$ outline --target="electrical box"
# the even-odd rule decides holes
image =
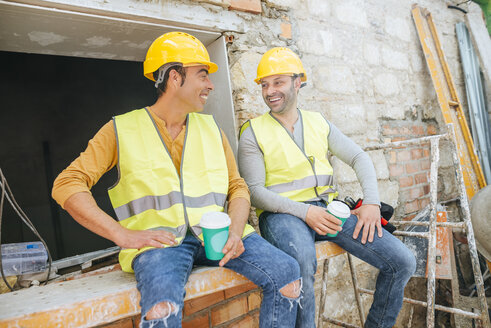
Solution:
[[[22,275],[21,274],[42,272],[47,270],[47,265],[48,257],[47,252],[43,244],[39,242],[27,242],[7,244],[1,245],[1,249],[2,265],[5,276]]]

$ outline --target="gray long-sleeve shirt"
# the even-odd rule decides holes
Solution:
[[[265,179],[266,175],[263,155],[256,141],[251,128],[247,127],[243,132],[239,140],[238,161],[240,173],[245,180],[249,187],[251,196],[251,202],[253,206],[271,212],[287,213],[298,217],[304,220],[310,205],[301,202],[297,202],[269,190],[265,186]],[[328,138],[329,152],[353,168],[356,174],[362,188],[364,197],[364,204],[380,204],[375,170],[372,162],[369,156],[362,149],[330,122],[328,121],[330,128]],[[294,132],[290,135],[298,146],[303,150],[303,128],[300,118],[294,125]]]

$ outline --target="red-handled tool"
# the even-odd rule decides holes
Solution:
[[[397,228],[395,226],[388,222],[392,216],[393,212],[393,207],[385,203],[381,202],[381,223],[382,227],[386,229],[388,232],[392,234]],[[363,203],[363,199],[359,199],[355,202],[351,197],[347,196],[348,197],[345,197],[344,201],[350,208],[352,210],[359,208]]]

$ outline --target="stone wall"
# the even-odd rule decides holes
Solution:
[[[229,47],[232,81],[234,88],[235,108],[239,125],[247,119],[260,115],[268,110],[262,102],[259,88],[254,84],[255,69],[262,53],[273,46],[287,46],[300,54],[308,75],[308,86],[300,90],[300,108],[323,112],[328,119],[361,145],[398,140],[443,132],[444,124],[411,15],[411,6],[414,1],[308,1],[276,1],[263,2],[262,20],[250,22],[255,28],[243,34],[235,34],[235,42]],[[390,152],[377,151],[370,153],[377,170],[381,200],[397,207],[397,214],[401,217],[409,217],[427,203],[428,184],[425,175],[428,171],[428,146]],[[460,99],[466,109],[465,91],[454,24],[464,20],[463,13],[447,8],[447,1],[416,1],[419,5],[428,9],[433,15]],[[355,174],[343,163],[334,158],[336,180],[342,195],[362,196]],[[264,28],[271,19],[281,20],[283,24],[291,24],[291,38],[282,36],[282,32]],[[454,182],[443,176],[442,199],[451,198],[455,195]],[[443,154],[441,170],[450,167],[451,160]],[[479,10],[474,6],[470,6],[469,10]]]
[[[268,110],[261,100],[260,90],[253,82],[256,67],[262,53],[272,46],[288,46],[300,55],[308,75],[308,86],[300,90],[300,107],[321,112],[346,134],[362,145],[407,139],[445,132],[445,126],[411,14],[411,6],[415,2],[432,12],[463,108],[467,111],[464,85],[454,24],[465,20],[462,13],[447,8],[448,1],[263,1],[262,23],[254,22],[254,29],[244,34],[235,34],[235,41],[229,48],[236,114],[239,124]],[[395,206],[397,219],[410,219],[429,202],[429,144],[409,148],[370,152],[376,168],[381,200]],[[331,260],[326,308],[322,311],[337,319],[359,323],[345,255]],[[453,199],[457,193],[448,145],[442,145],[440,168],[439,199]],[[334,158],[335,175],[341,196],[350,195],[354,198],[362,195],[356,176],[347,165]],[[370,289],[374,288],[377,271],[361,261],[356,261],[361,286]],[[271,25],[270,20],[281,20],[282,24],[291,24],[291,37],[280,31],[263,28]],[[409,318],[409,307],[404,306],[398,318],[397,327],[407,327]],[[363,295],[366,314],[371,303],[371,296]],[[317,295],[320,294],[320,274],[317,278]],[[425,325],[415,317],[413,325]],[[476,6],[469,6],[467,10],[478,10]]]
[[[264,51],[273,46],[288,46],[300,55],[308,75],[308,85],[300,91],[300,108],[321,112],[342,131],[361,145],[400,140],[445,132],[445,126],[411,14],[411,6],[415,2],[432,12],[463,108],[467,111],[464,85],[454,24],[465,20],[462,13],[447,8],[447,1],[263,1],[262,23],[254,21],[254,29],[244,34],[235,34],[235,41],[229,48],[236,114],[239,124],[268,110],[262,102],[260,91],[253,81],[258,61]],[[376,151],[369,153],[376,167],[381,200],[396,207],[396,218],[410,219],[429,202],[429,144],[388,151]],[[358,322],[358,318],[346,258],[341,256],[331,260],[325,313],[337,319]],[[448,145],[443,145],[440,163],[439,199],[453,199],[457,193]],[[335,177],[341,196],[363,197],[355,174],[347,165],[334,158]],[[356,262],[363,288],[374,289],[377,271],[362,262]],[[281,31],[265,29],[275,19],[291,25],[291,37],[283,36]],[[409,316],[409,307],[404,306],[398,318],[397,327],[407,327]],[[363,295],[366,314],[371,303],[371,296]],[[320,290],[319,276],[317,282],[317,296]],[[478,10],[473,5],[468,10]]]

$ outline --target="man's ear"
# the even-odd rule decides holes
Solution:
[[[298,92],[301,87],[301,79],[300,77],[296,77],[294,80],[294,87],[297,92]]]
[[[182,77],[176,70],[172,69],[169,72],[169,77],[167,83],[168,83],[167,87],[171,86],[173,89],[177,89],[181,84]]]

